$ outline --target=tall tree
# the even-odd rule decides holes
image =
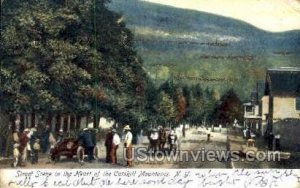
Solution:
[[[144,89],[149,80],[142,67],[142,62],[136,53],[133,42],[133,35],[125,26],[120,15],[107,9],[106,4],[109,0],[88,0],[84,1],[76,0],[72,1],[44,0],[11,0],[2,2],[1,17],[1,32],[0,55],[1,62],[0,71],[1,84],[0,91],[0,102],[2,107],[9,111],[25,111],[38,110],[45,113],[49,111],[58,112],[90,113],[96,115],[100,113],[117,118],[124,115],[128,119],[137,119],[141,116],[145,103],[145,94]]]
[[[232,122],[236,119],[240,121],[242,120],[243,116],[243,109],[242,104],[239,98],[233,89],[231,89],[225,93],[221,98],[221,104],[218,106],[216,114],[217,118],[219,122],[224,124],[227,123],[234,123]]]

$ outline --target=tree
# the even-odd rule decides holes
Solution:
[[[175,119],[177,123],[181,121],[184,117],[186,114],[186,101],[181,88],[177,88],[176,91],[176,115]]]
[[[174,118],[175,116],[175,107],[173,101],[165,92],[162,91],[159,93],[158,100],[156,108],[158,113],[161,114],[162,118],[163,121],[166,122],[170,123]]]
[[[128,119],[140,119],[141,115],[146,104],[144,88],[149,81],[145,72],[142,67],[142,61],[138,56],[134,48],[132,33],[126,27],[120,15],[107,9],[106,4],[108,0],[65,1],[51,0],[30,0],[24,1],[16,0],[2,2],[1,22],[2,26],[1,31],[0,56],[1,60],[0,75],[0,103],[4,110],[17,113],[24,112],[38,111],[42,113],[65,113],[88,114],[99,117],[99,113],[111,117],[118,118],[117,116],[123,115]]]
[[[231,89],[225,93],[221,98],[220,104],[217,108],[216,115],[218,122],[223,124],[227,123],[231,123],[236,119],[240,121],[242,121],[243,115],[243,109],[242,104],[239,98],[233,89]]]

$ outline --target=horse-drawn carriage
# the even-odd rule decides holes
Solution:
[[[80,163],[84,161],[85,153],[87,153],[86,149],[74,138],[67,138],[62,141],[56,144],[56,146],[52,149],[50,151],[50,157],[53,161],[57,162],[60,160],[61,156],[64,156],[68,158],[68,159],[72,159],[75,155]],[[95,160],[96,159],[98,159],[99,150],[97,146],[95,146],[93,152]]]

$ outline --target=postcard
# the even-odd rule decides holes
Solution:
[[[300,187],[300,0],[84,0],[1,0],[0,83],[0,187],[6,188],[127,187],[227,187]]]

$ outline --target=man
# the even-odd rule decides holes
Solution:
[[[60,129],[57,135],[56,144],[56,145],[60,143],[64,140],[65,137],[63,129]]]
[[[177,135],[176,135],[174,130],[173,129],[168,137],[168,141],[170,148],[169,147],[171,153],[172,152],[174,151],[176,154],[177,144]]]
[[[274,136],[272,132],[269,133],[268,142],[268,146],[269,150],[273,150],[273,144]]]
[[[150,134],[150,149],[152,149],[153,154],[155,154],[157,150],[159,141],[159,137],[158,130],[154,128],[154,130],[153,128]]]
[[[38,152],[40,148],[38,147],[39,145],[39,141],[37,133],[37,129],[35,128],[31,128],[30,133],[31,131],[29,141],[30,142],[31,154],[30,153],[31,157],[31,163],[34,164],[38,163]]]
[[[25,165],[27,158],[27,146],[29,139],[28,135],[30,131],[27,127],[22,133],[20,131],[19,136],[19,144],[20,142],[19,150],[21,157],[21,166],[25,166]]]
[[[88,159],[89,162],[93,162],[91,161],[94,160],[93,151],[96,144],[96,140],[95,135],[92,129],[88,128],[84,128],[82,133],[80,133],[77,140],[81,143],[86,150],[87,151]]]
[[[106,150],[106,162],[108,163],[112,162],[111,159],[111,154],[110,156],[112,146],[113,136],[112,130],[108,130],[110,131],[106,134],[105,144]]]
[[[125,134],[124,142],[124,146],[126,150],[126,157],[125,159],[126,163],[126,167],[132,167],[132,140],[133,136],[130,130],[131,130],[130,126],[128,125],[126,125],[123,130],[124,130]]]
[[[118,163],[117,162],[117,150],[120,143],[120,138],[116,131],[116,129],[113,129],[112,132],[113,136],[111,149],[110,154],[111,163],[114,164]]]
[[[162,150],[160,151],[164,150],[165,144],[167,139],[167,135],[165,129],[161,126],[159,126],[159,150]]]
[[[43,153],[46,153],[48,149],[49,145],[49,143],[50,129],[49,125],[46,125],[46,126],[41,135],[41,148]]]

